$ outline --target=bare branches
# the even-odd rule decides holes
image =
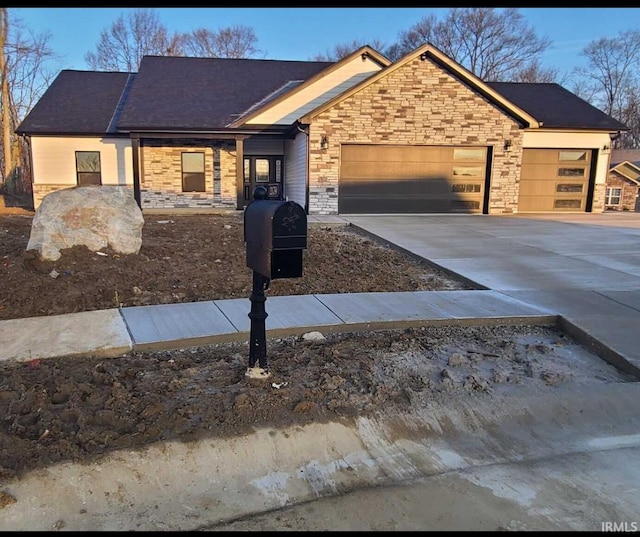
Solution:
[[[257,55],[260,51],[256,48],[257,38],[252,28],[243,26],[235,26],[212,30],[205,28],[200,28],[187,33],[169,32],[161,22],[156,12],[149,9],[137,9],[129,12],[126,18],[122,16],[118,17],[108,29],[102,31],[95,51],[85,54],[85,60],[91,69],[97,70],[134,72],[138,70],[142,57],[146,55],[165,56],[182,56],[234,58],[245,58]]]
[[[377,50],[384,50],[384,43],[376,39],[368,42],[361,40],[354,40],[348,43],[341,43],[337,44],[331,49],[323,53],[318,54],[311,58],[312,61],[320,61],[335,62],[351,54],[363,46],[368,45]]]
[[[236,25],[231,27],[222,28],[216,31],[205,28],[200,28],[182,36],[184,43],[185,52],[190,56],[201,57],[236,58],[245,58],[254,57],[261,52],[256,48],[257,38],[253,29],[245,26]]]

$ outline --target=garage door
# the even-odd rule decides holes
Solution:
[[[564,212],[583,212],[587,210],[587,200],[591,167],[592,150],[524,149],[519,192],[518,212],[551,212],[555,211]]]
[[[345,144],[341,149],[341,160],[339,184],[339,212],[343,214],[384,213],[447,213],[451,212],[482,213],[485,188],[487,147],[406,146]]]

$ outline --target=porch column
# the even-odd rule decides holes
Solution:
[[[140,160],[139,155],[140,145],[140,141],[138,135],[131,135],[132,151],[133,175],[133,180],[134,198],[139,208],[142,209],[141,204],[140,170],[139,164]]]
[[[244,178],[244,158],[243,143],[244,137],[236,137],[235,141],[236,145],[236,181],[237,203],[237,210],[243,210],[244,206],[244,194],[243,190]]]

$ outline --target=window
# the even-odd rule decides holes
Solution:
[[[556,193],[583,193],[583,185],[578,183],[574,184],[570,183],[561,183],[556,185]]]
[[[565,177],[584,177],[585,168],[558,168],[558,176]]]
[[[611,187],[606,189],[605,200],[605,205],[620,205],[621,201],[622,188],[615,188]]]
[[[554,209],[581,209],[581,199],[555,199],[554,202]]]
[[[79,186],[88,185],[101,185],[101,170],[100,153],[92,151],[76,151],[76,164],[77,182]]]
[[[187,153],[182,153],[182,188],[183,192],[205,192],[205,178],[204,157],[204,153],[196,152],[191,152]]]
[[[476,183],[471,183],[467,184],[452,184],[452,192],[457,193],[477,193],[481,192],[481,185]]]
[[[454,148],[453,153],[453,160],[484,160],[485,156],[485,152],[484,148]]]
[[[255,181],[259,183],[268,183],[270,176],[270,160],[268,159],[259,158],[255,160]]]
[[[453,176],[459,176],[480,177],[482,174],[483,168],[479,167],[473,167],[453,166]]]
[[[587,161],[587,151],[559,151],[559,155],[558,160],[561,161]]]

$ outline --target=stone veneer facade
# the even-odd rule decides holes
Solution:
[[[608,210],[614,210],[635,211],[637,197],[640,192],[640,187],[637,185],[632,183],[615,172],[611,170],[608,174],[606,187],[618,188],[622,188],[621,203],[619,206],[605,205],[604,208]],[[606,199],[603,194],[602,199]]]
[[[494,148],[491,170],[489,213],[506,214],[517,212],[518,194],[522,148],[522,131],[516,121],[431,61],[417,58],[320,114],[310,126],[309,187],[309,214],[338,214],[340,148],[342,143],[468,146],[490,146]],[[319,147],[322,135],[328,136],[329,146],[325,151]],[[511,139],[511,148],[507,152],[503,148],[504,139]]]
[[[142,209],[149,208],[202,208],[206,207],[229,208],[236,208],[236,168],[235,151],[224,147],[216,147],[210,142],[198,140],[184,140],[174,143],[168,140],[154,141],[145,140],[141,150],[142,171],[141,176],[141,201]],[[182,156],[182,152],[205,152],[205,192],[182,192]]]

